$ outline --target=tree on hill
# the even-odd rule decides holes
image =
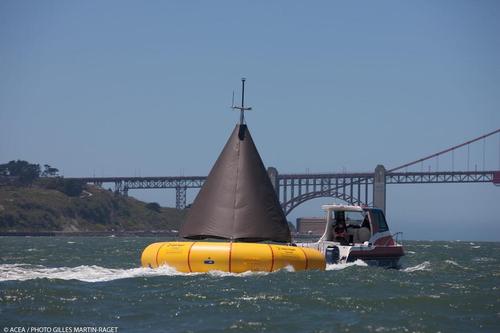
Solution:
[[[32,185],[33,181],[39,178],[41,170],[39,164],[32,164],[23,160],[19,160],[15,161],[13,160],[5,164],[0,164],[0,175],[5,176],[9,176],[18,177],[20,183],[24,185]]]
[[[66,195],[75,197],[80,195],[84,189],[85,185],[82,181],[76,180],[72,180],[64,179],[63,182],[63,186],[61,192],[65,193]]]
[[[69,196],[75,197],[80,195],[85,187],[85,183],[81,181],[72,179],[66,179],[58,176],[59,170],[47,164],[44,165],[44,171],[42,172],[39,164],[32,164],[23,160],[12,161],[4,164],[0,164],[0,176],[13,177],[16,179],[10,182],[16,185],[32,185],[35,180],[37,180],[36,186],[44,188],[57,190]],[[47,177],[42,179],[37,179],[41,177]]]
[[[58,176],[58,174],[59,170],[56,168],[54,168],[47,164],[44,165],[44,170],[41,174],[42,177],[54,177]]]
[[[148,203],[144,206],[147,208],[153,211],[160,213],[161,211],[161,207],[158,203],[154,202],[150,202],[152,203]]]
[[[59,191],[69,196],[75,197],[81,194],[85,187],[85,183],[79,180],[73,179],[65,179],[62,177],[47,177],[49,178],[44,178],[37,182],[37,185],[43,188]]]

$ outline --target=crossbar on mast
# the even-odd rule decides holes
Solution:
[[[240,125],[243,125],[244,123],[244,112],[252,110],[252,108],[250,107],[245,107],[244,105],[245,85],[246,78],[243,78],[241,79],[242,83],[242,87],[241,102],[241,106],[232,106],[232,109],[241,111],[240,112]]]

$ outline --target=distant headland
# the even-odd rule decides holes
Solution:
[[[65,235],[83,236],[126,235],[176,235],[178,230],[186,215],[186,210],[162,207],[157,203],[146,203],[131,197],[126,197],[114,192],[73,180],[67,179],[58,175],[59,169],[44,164],[43,171],[39,164],[32,164],[26,161],[17,160],[0,165],[0,235],[52,236]]]

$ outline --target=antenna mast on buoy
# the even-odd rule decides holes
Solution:
[[[244,112],[252,110],[252,108],[250,107],[245,107],[244,105],[245,85],[246,78],[243,78],[241,79],[242,83],[242,87],[241,102],[241,106],[235,106],[234,103],[234,91],[233,94],[233,102],[232,109],[235,110],[239,110],[240,112],[240,125],[243,125],[244,123]]]

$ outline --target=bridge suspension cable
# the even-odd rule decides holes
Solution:
[[[458,145],[449,148],[439,152],[424,157],[414,161],[410,162],[388,170],[388,172],[392,172],[414,165],[436,157],[437,169],[439,169],[439,156],[451,152],[453,155],[454,150],[468,145],[468,153],[467,168],[469,168],[469,145],[473,143],[478,141],[483,140],[483,169],[485,166],[485,139],[500,132],[500,128],[493,131]],[[452,161],[452,165],[454,165],[454,155]],[[500,168],[500,156],[499,158],[499,170]],[[500,144],[500,138],[499,140],[499,146]]]

